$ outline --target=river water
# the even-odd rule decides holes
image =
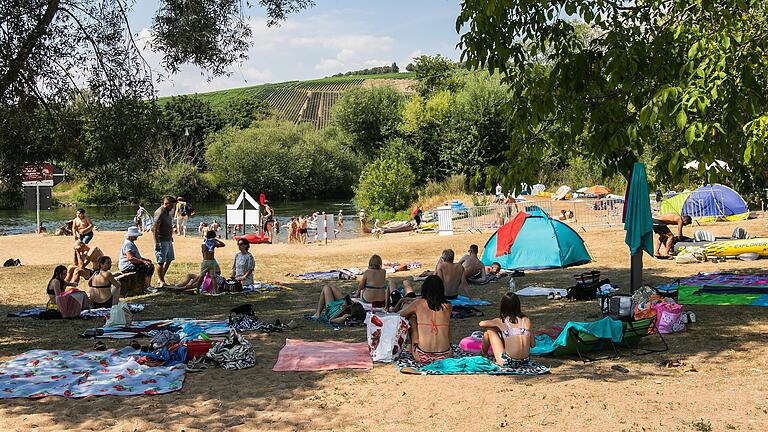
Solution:
[[[339,235],[340,239],[355,236],[359,233],[359,223],[355,206],[349,200],[338,200],[281,202],[277,201],[271,202],[277,218],[281,225],[285,225],[291,216],[310,215],[315,211],[336,214],[341,210],[344,218],[344,231]],[[86,211],[98,230],[105,231],[120,231],[125,230],[132,225],[138,206],[122,206],[114,208],[94,207],[87,207]],[[34,232],[36,217],[35,211],[19,210],[0,210],[0,235],[9,235]],[[209,224],[216,219],[220,224],[224,225],[224,203],[191,203],[195,210],[195,215],[189,219],[189,234],[197,235],[199,224],[204,221]],[[61,226],[74,217],[76,208],[69,207],[41,211],[41,221],[49,233],[53,233]],[[286,241],[287,233],[285,229],[281,229],[279,236],[281,241]],[[144,205],[149,212],[153,213],[157,206]]]

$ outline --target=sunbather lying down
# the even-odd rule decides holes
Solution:
[[[389,312],[398,312],[408,306],[412,302],[417,299],[418,294],[414,290],[410,280],[402,280],[399,287],[397,282],[393,279],[389,279],[388,282],[389,289],[388,308]]]
[[[205,274],[188,273],[187,275],[178,282],[176,284],[163,286],[163,289],[174,291],[182,291],[190,293],[197,293],[197,292],[202,284]]]
[[[319,319],[338,324],[343,324],[350,318],[364,320],[366,315],[365,309],[361,303],[352,300],[349,295],[343,295],[341,288],[334,286],[327,285],[322,288],[316,311],[311,317],[313,319]]]

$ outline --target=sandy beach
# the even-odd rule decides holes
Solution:
[[[433,267],[442,249],[450,247],[461,255],[472,242],[482,247],[492,232],[439,236],[432,234],[387,234],[380,241],[367,236],[324,244],[292,245],[255,245],[251,250],[257,262],[256,279],[288,286],[292,290],[263,294],[205,297],[159,293],[132,299],[148,306],[136,319],[185,317],[226,318],[231,307],[252,302],[259,318],[266,321],[297,319],[301,327],[269,335],[250,333],[246,336],[257,349],[258,365],[238,372],[214,369],[188,375],[181,391],[159,396],[17,399],[0,401],[0,430],[65,430],[166,431],[231,430],[240,431],[271,430],[345,431],[458,430],[485,431],[508,430],[619,430],[623,431],[768,430],[768,327],[765,308],[742,306],[685,306],[696,313],[698,320],[686,333],[667,335],[670,351],[637,357],[624,350],[620,359],[586,363],[568,358],[540,358],[551,367],[551,374],[538,377],[491,376],[413,376],[399,373],[392,365],[378,364],[370,371],[345,370],[320,373],[276,373],[271,371],[285,339],[365,341],[365,328],[344,328],[337,331],[301,318],[314,309],[322,283],[338,283],[350,292],[356,281],[308,283],[296,280],[286,274],[346,267],[364,267],[371,253],[379,253],[386,262],[420,261],[426,270]],[[0,237],[0,259],[19,258],[24,266],[0,269],[0,359],[6,359],[30,349],[91,349],[94,341],[78,338],[77,334],[102,322],[79,320],[43,321],[5,317],[8,312],[46,303],[45,286],[55,264],[70,264],[72,237],[19,235]],[[578,268],[529,272],[517,285],[566,288],[573,285],[573,274],[595,269],[627,292],[629,283],[629,258],[621,227],[581,231],[594,261]],[[524,299],[523,308],[537,328],[546,328],[557,322],[599,319],[597,302],[552,301],[537,297]],[[762,272],[766,261],[682,264],[645,257],[645,283],[660,284],[699,272],[720,270]],[[192,237],[175,239],[176,261],[171,268],[169,282],[199,268],[200,238]],[[508,287],[504,281],[471,288],[473,296],[492,301],[492,305],[480,308],[487,317],[498,314],[498,300]],[[737,225],[746,228],[752,236],[768,236],[764,218],[736,223],[707,224],[704,228],[718,235],[729,235]],[[92,243],[116,259],[123,236],[122,232],[97,232]],[[478,329],[477,317],[452,321],[454,342]],[[232,240],[216,254],[223,269],[230,268],[236,248]],[[144,235],[137,243],[144,256],[152,257],[151,235]],[[686,366],[671,368],[659,366],[663,359],[681,360]],[[126,341],[105,340],[109,348],[122,348]],[[610,369],[617,363],[629,369],[628,374]],[[422,270],[394,274],[397,279],[411,276]]]

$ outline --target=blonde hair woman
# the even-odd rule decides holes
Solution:
[[[368,268],[363,274],[359,284],[356,296],[360,297],[362,301],[369,303],[376,308],[385,308],[388,295],[388,291],[386,281],[386,273],[382,268],[382,260],[379,255],[373,254],[369,260]]]

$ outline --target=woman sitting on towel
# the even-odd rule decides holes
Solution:
[[[58,296],[65,291],[67,286],[77,286],[76,283],[67,282],[65,279],[67,274],[67,267],[60,265],[54,269],[53,275],[49,282],[47,286],[47,293],[51,301],[55,303],[57,295]]]
[[[373,254],[369,260],[368,269],[364,272],[360,281],[358,289],[355,295],[365,302],[370,303],[373,308],[382,308],[386,307],[388,292],[386,281],[386,272],[382,268],[382,260],[380,256]]]
[[[103,256],[98,259],[98,271],[92,276],[88,282],[90,288],[89,292],[89,296],[93,308],[109,308],[114,305],[117,305],[120,297],[120,290],[121,286],[110,271],[112,266],[112,259],[107,256]]]
[[[532,329],[531,319],[521,312],[521,305],[519,297],[512,292],[508,292],[502,298],[500,304],[500,317],[490,320],[481,321],[479,325],[486,329],[483,336],[482,353],[485,357],[490,346],[493,350],[496,362],[500,367],[513,368],[529,361],[530,353],[530,348],[535,346],[535,340]]]
[[[253,255],[249,252],[250,244],[246,239],[241,238],[237,243],[239,250],[239,252],[235,255],[232,268],[231,279],[240,281],[243,286],[254,285],[253,273],[255,268],[255,261]]]
[[[421,289],[421,298],[414,301],[401,311],[400,315],[410,320],[411,324],[409,332],[411,340],[411,351],[417,361],[424,363],[430,363],[452,357],[450,323],[452,307],[445,297],[443,281],[437,275],[430,275],[424,282]]]

